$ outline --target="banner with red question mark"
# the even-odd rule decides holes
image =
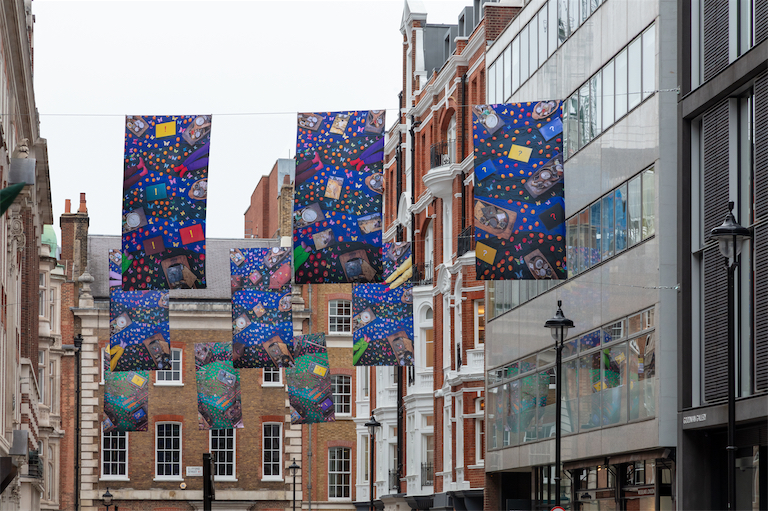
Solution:
[[[567,279],[565,243],[565,228],[562,102],[553,100],[536,102],[473,106],[474,171],[475,175],[473,212],[476,244],[476,273],[479,280],[516,280]]]

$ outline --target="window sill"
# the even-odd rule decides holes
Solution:
[[[335,419],[338,420],[352,420],[353,418],[351,414],[347,413],[343,414],[337,413],[335,415]]]
[[[168,481],[172,482],[177,481],[182,481],[185,479],[181,476],[155,476],[152,481]]]
[[[270,388],[268,387],[276,388],[280,388],[284,387],[284,384],[283,383],[271,382],[264,382],[263,384],[262,382],[262,387],[265,387]]]
[[[219,482],[237,482],[238,480],[236,477],[232,476],[214,476],[214,481]]]
[[[333,332],[325,333],[326,337],[336,337],[347,336],[351,336],[353,335],[352,331],[348,331],[350,332]]]
[[[484,469],[484,463],[482,459],[479,464],[467,466],[469,467],[466,468],[471,469]]]
[[[181,382],[174,382],[156,381],[153,386],[159,386],[178,387],[183,387],[185,383]]]
[[[261,478],[262,483],[263,482],[284,482],[284,478],[281,476],[266,476]]]
[[[130,478],[126,476],[101,476],[98,481],[130,481]]]

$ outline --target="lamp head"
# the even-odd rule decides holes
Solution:
[[[76,348],[76,349],[80,350],[82,346],[83,341],[83,337],[79,332],[74,338],[74,344]]]
[[[574,327],[573,321],[565,317],[561,309],[562,301],[558,299],[558,308],[554,317],[546,321],[544,327],[550,329],[550,332],[555,342],[558,342],[566,337],[569,329]]]
[[[733,214],[734,202],[729,202],[729,211],[723,224],[710,230],[710,238],[718,241],[721,254],[728,259],[733,260],[740,254],[742,248],[743,242],[751,237],[750,230],[737,223]]]
[[[113,496],[109,491],[108,486],[105,492],[102,496],[102,504],[106,506],[110,506],[112,504],[113,500]]]
[[[369,421],[365,423],[365,425],[368,429],[369,433],[372,439],[375,435],[376,429],[382,425],[375,419],[374,415],[371,415],[370,419]]]

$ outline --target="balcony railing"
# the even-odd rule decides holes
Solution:
[[[434,486],[434,468],[433,463],[421,463],[421,478],[422,486]]]
[[[474,250],[475,245],[475,241],[474,226],[470,225],[465,228],[461,232],[458,237],[457,250],[457,255],[459,257],[472,250]]]
[[[399,478],[396,470],[392,469],[393,470],[389,470],[389,490],[396,492],[394,493],[399,493],[400,487],[399,482]]]
[[[28,470],[28,476],[31,478],[43,479],[43,464],[40,458],[37,450],[30,450],[28,458],[29,459]]]
[[[433,144],[430,149],[430,168],[434,168],[455,163],[455,140],[448,140]]]
[[[434,273],[433,262],[426,262],[424,263],[419,263],[415,264],[415,273],[413,278],[413,282],[418,285],[430,285],[433,283]]]

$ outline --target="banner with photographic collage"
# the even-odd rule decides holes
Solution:
[[[243,428],[240,380],[238,371],[234,368],[232,358],[232,342],[224,343],[195,343],[195,362],[198,408],[199,430]]]
[[[293,230],[295,278],[297,284],[314,283],[350,283],[381,282],[383,162],[385,111],[380,110],[298,114]]]
[[[413,325],[413,317],[412,252],[410,243],[396,242],[384,244],[383,268],[385,283],[377,284],[357,284],[353,286],[353,316],[352,320],[353,340],[353,365],[358,366],[414,366]]]
[[[562,152],[563,140],[562,106],[560,101],[552,101],[473,106],[474,172],[474,220],[476,244],[476,272],[478,280],[518,280],[567,279],[565,248],[564,167]]]
[[[122,249],[126,259],[122,279],[123,290],[199,289],[206,287],[205,259],[207,183],[212,119],[210,115],[188,115],[184,116],[126,116],[125,132],[123,202],[122,211]]]
[[[289,367],[294,364],[291,352],[293,335],[291,292],[291,259],[290,248],[268,248],[230,249],[230,258],[232,302],[233,336],[232,354],[235,368]]]
[[[104,391],[102,429],[105,434],[114,431],[126,432],[131,431],[148,431],[149,372],[145,371],[114,372],[110,370],[110,362],[109,355],[106,351],[102,361],[105,386]]]
[[[109,250],[110,312],[110,368],[113,372],[159,370],[167,370],[171,368],[169,315],[169,291],[123,291],[120,286],[122,271],[126,260],[118,250]]]
[[[291,424],[309,424],[335,421],[335,414],[328,356],[324,333],[299,336],[294,338],[293,351],[294,366],[285,368],[289,399],[291,410]]]

